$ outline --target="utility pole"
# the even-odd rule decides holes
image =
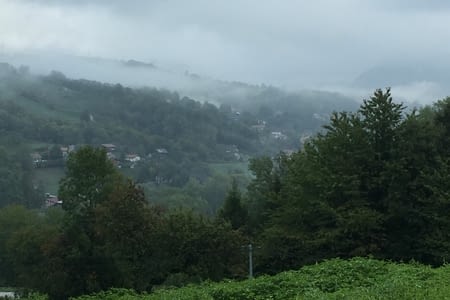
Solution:
[[[248,247],[249,263],[249,279],[252,279],[253,277],[253,248],[252,244],[249,244]]]

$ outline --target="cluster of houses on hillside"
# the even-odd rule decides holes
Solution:
[[[257,132],[263,132],[266,128],[266,123],[267,125],[266,121],[262,120],[258,120],[257,123],[257,124],[252,125],[251,128]]]
[[[141,161],[141,157],[137,154],[133,153],[121,154],[117,154],[116,151],[117,147],[113,144],[102,144],[101,146],[105,149],[107,154],[107,158],[111,160],[117,167],[121,168],[126,165],[130,167],[130,168],[134,168],[136,164],[137,163]]]
[[[68,158],[69,154],[77,150],[81,145],[65,145],[58,148],[52,147],[47,147],[31,153],[31,159],[35,167],[41,168],[50,167],[61,166],[66,159]],[[120,150],[116,145],[109,143],[99,145],[106,151],[108,159],[114,162],[115,165],[120,168],[125,167],[134,168],[135,165],[146,158],[151,158],[153,154],[149,153],[145,158],[135,153],[128,153]],[[154,153],[163,156],[169,154],[168,150],[164,148],[157,148]],[[60,164],[56,164],[57,161]]]
[[[36,168],[47,167],[52,167],[57,166],[53,163],[57,160],[63,163],[69,157],[70,153],[77,150],[80,146],[76,145],[60,146],[59,151],[55,151],[55,146],[47,148],[31,153],[31,158]],[[142,157],[135,153],[128,153],[121,151],[116,145],[109,143],[99,145],[106,151],[107,158],[111,160],[118,168],[134,168],[136,164],[144,160],[152,157],[151,153],[144,157]],[[61,206],[63,202],[58,196],[50,193],[45,193],[45,202],[44,206],[47,208]],[[156,148],[153,154],[162,157],[169,154],[168,150],[164,148]],[[55,156],[54,151],[60,153]],[[50,155],[52,151],[54,156]]]
[[[241,152],[240,154],[239,148],[235,145],[230,145],[225,147],[225,151],[227,158],[228,159],[240,161],[242,157]]]
[[[251,129],[255,131],[260,134],[266,132],[267,126],[267,122],[263,120],[258,120],[257,123],[251,126]],[[286,135],[280,131],[273,131],[269,133],[271,137],[276,140],[287,140],[287,135]],[[267,133],[269,132],[267,129]]]
[[[116,145],[112,144],[102,144],[101,146],[106,152],[109,159],[119,168],[125,167],[134,168],[136,164],[146,159],[152,158],[152,153],[148,153],[146,157],[142,157],[135,153],[125,153],[117,151]],[[164,148],[157,148],[154,153],[161,155],[167,155],[170,153]]]
[[[287,136],[281,132],[271,132],[271,135],[274,139],[279,140],[286,140],[287,138]]]
[[[54,148],[58,146],[48,147],[34,152],[30,154],[33,164],[37,167],[42,167],[55,166],[51,162],[57,160],[64,160],[68,158],[69,154],[77,149],[77,145],[70,145],[66,146],[61,146],[58,148]]]

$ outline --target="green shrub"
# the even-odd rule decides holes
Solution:
[[[278,300],[289,299],[307,300],[318,299],[334,299],[338,300],[350,299],[372,300],[391,299],[450,299],[450,266],[445,266],[438,268],[433,268],[415,263],[405,264],[399,264],[366,258],[354,258],[349,260],[335,259],[329,260],[310,266],[306,266],[299,270],[280,273],[274,276],[261,276],[252,280],[236,281],[225,281],[218,283],[206,282],[195,285],[191,284],[181,288],[159,289],[149,294],[138,294],[133,291],[121,289],[115,289],[89,296],[79,297],[75,300],[173,300],[181,299],[185,300],[267,300],[274,299]],[[37,300],[42,298],[32,298]]]

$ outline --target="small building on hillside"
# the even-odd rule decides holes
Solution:
[[[42,160],[42,155],[36,152],[30,154],[32,160],[34,164],[37,164],[41,162]]]
[[[163,148],[160,148],[156,149],[156,152],[159,154],[167,154],[169,153],[167,149]]]
[[[126,154],[125,157],[125,161],[132,162],[137,162],[141,160],[141,157],[136,154]]]
[[[107,158],[114,161],[115,160],[117,160],[116,155],[110,152],[109,152],[105,155],[107,155]]]
[[[69,153],[69,148],[67,147],[60,147],[60,150],[63,158],[67,158]]]
[[[263,120],[259,120],[258,119],[257,124],[252,125],[251,127],[254,131],[261,132],[265,130],[267,122]]]
[[[116,150],[116,146],[113,144],[102,144],[101,146],[108,152],[112,152]]]
[[[263,124],[255,124],[257,125],[253,125],[251,126],[252,130],[259,132],[261,132],[265,130],[265,125]]]
[[[271,132],[272,137],[278,140],[286,140],[287,138],[287,136],[281,132]]]
[[[55,195],[49,194],[51,193],[46,193],[45,207],[47,208],[52,207],[59,206],[57,205],[62,205],[63,202]]]
[[[292,149],[285,149],[281,151],[282,153],[288,157],[291,157],[296,151]]]

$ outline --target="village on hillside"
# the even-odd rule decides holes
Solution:
[[[156,148],[153,153],[150,153],[145,156],[141,156],[135,153],[131,153],[124,151],[121,147],[111,143],[104,143],[106,144],[96,145],[102,148],[106,151],[107,158],[112,161],[115,166],[120,169],[125,168],[133,169],[140,163],[153,158],[157,159],[158,158],[162,159],[170,153],[166,148]],[[62,146],[58,145],[49,146],[40,148],[30,154],[33,166],[36,168],[60,168],[64,167],[65,163],[69,156],[69,154],[75,151],[85,145],[66,145]],[[62,205],[62,200],[58,198],[58,196],[48,192],[45,192],[45,207],[47,208]]]

